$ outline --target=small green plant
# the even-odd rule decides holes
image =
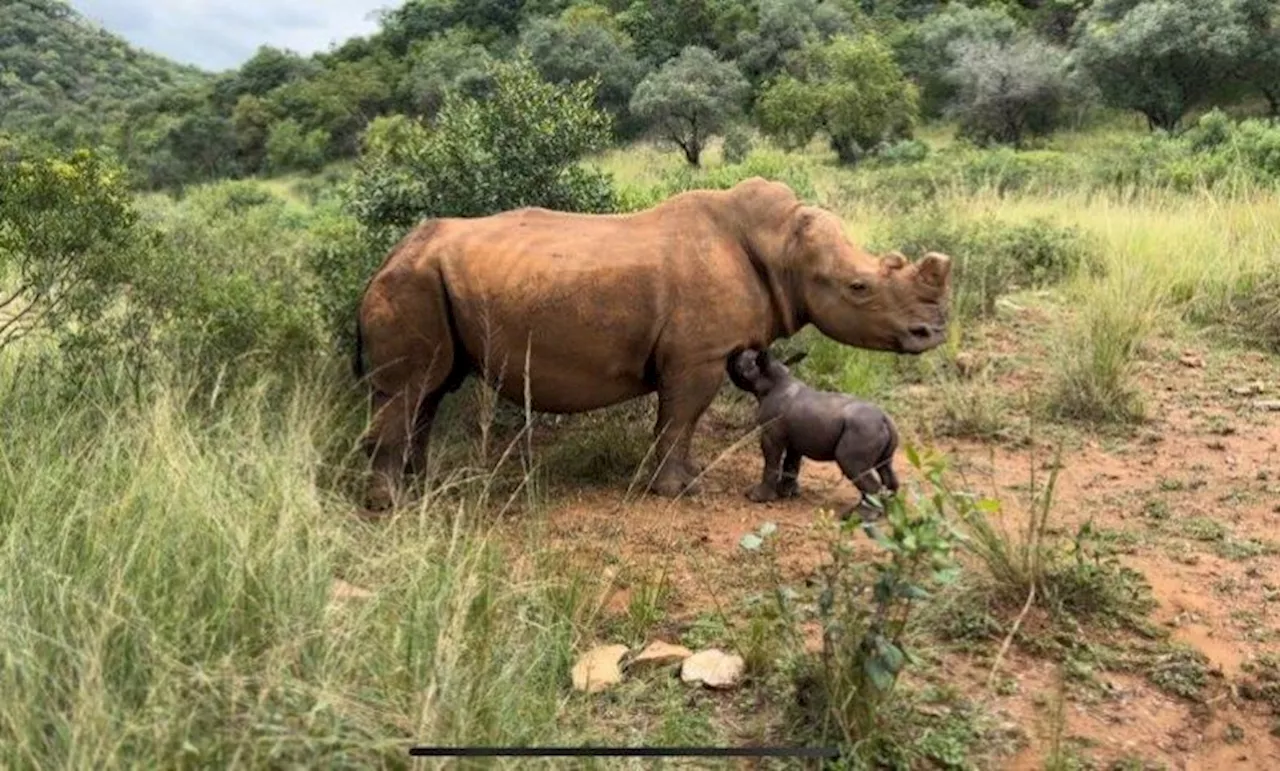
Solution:
[[[853,757],[871,763],[879,753],[891,751],[892,727],[885,723],[899,675],[907,664],[919,662],[904,640],[908,622],[919,603],[931,597],[929,586],[952,582],[957,570],[953,559],[956,541],[949,522],[953,501],[941,491],[945,461],[934,456],[923,461],[913,447],[906,448],[909,461],[932,489],[932,495],[918,495],[909,504],[901,493],[883,501],[886,514],[884,529],[867,526],[868,533],[889,555],[868,568],[843,537],[831,539],[832,563],[827,567],[817,612],[822,626],[822,648],[817,660],[801,670],[801,697],[816,709],[809,715],[820,738],[841,740]],[[851,518],[838,528],[841,536],[857,526]]]

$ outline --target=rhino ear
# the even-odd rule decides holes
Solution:
[[[948,255],[937,252],[928,252],[919,262],[917,268],[919,278],[927,285],[938,288],[946,287],[950,274],[952,261]]]
[[[902,253],[895,250],[884,255],[881,260],[882,270],[886,275],[902,269],[909,263]]]
[[[802,361],[807,357],[808,353],[807,351],[800,351],[790,356],[783,362],[784,366],[791,367]]]

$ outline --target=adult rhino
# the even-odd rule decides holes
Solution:
[[[931,252],[912,265],[896,252],[879,259],[850,242],[835,214],[802,203],[787,185],[755,177],[724,191],[698,190],[678,194],[649,209],[625,215],[586,215],[527,207],[480,218],[440,218],[423,221],[393,248],[366,288],[359,306],[354,370],[358,379],[368,373],[374,416],[363,440],[375,472],[365,505],[378,511],[393,503],[405,471],[421,467],[432,423],[443,396],[457,389],[469,373],[478,373],[506,398],[524,404],[527,361],[529,406],[539,412],[580,413],[658,392],[657,471],[648,489],[667,498],[694,489],[699,468],[689,458],[693,429],[722,386],[728,357],[738,348],[762,348],[812,323],[828,337],[855,347],[917,355],[940,345],[946,337],[951,258]]]

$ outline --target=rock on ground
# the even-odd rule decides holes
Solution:
[[[652,642],[641,651],[627,666],[627,672],[657,669],[682,662],[692,655],[692,651],[683,646],[670,644],[659,640]]]
[[[725,653],[717,649],[709,649],[697,653],[685,659],[681,671],[681,679],[687,683],[701,683],[707,687],[717,689],[733,688],[741,681],[745,668],[745,661],[741,656]]]
[[[591,693],[597,692],[621,682],[622,674],[619,663],[628,650],[628,646],[615,644],[597,647],[584,654],[575,664],[571,672],[574,689]]]

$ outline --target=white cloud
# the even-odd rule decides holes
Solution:
[[[264,44],[308,54],[326,49],[355,35],[367,35],[377,27],[373,15],[378,9],[399,4],[399,0],[70,0],[71,5],[87,17],[137,46],[181,62],[193,64],[209,70],[222,70],[238,66]]]

